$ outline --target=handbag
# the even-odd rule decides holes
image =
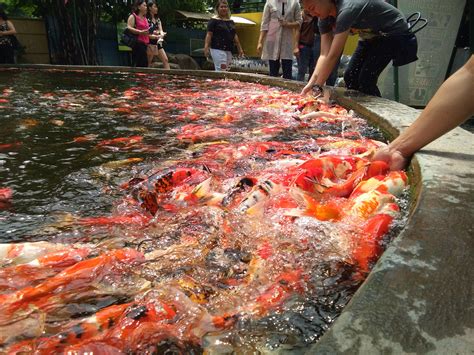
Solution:
[[[136,45],[138,40],[138,36],[134,34],[127,28],[126,28],[123,33],[121,37],[121,43],[131,48],[134,48]]]

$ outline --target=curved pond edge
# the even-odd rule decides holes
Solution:
[[[292,353],[325,354],[393,354],[406,353],[429,354],[465,354],[474,352],[474,269],[472,265],[474,258],[474,135],[460,128],[456,128],[417,153],[411,163],[410,172],[413,199],[408,224],[392,242],[379,260],[370,274],[336,321],[316,344]],[[368,96],[338,88],[333,94],[336,101],[345,107],[353,110],[379,127],[392,139],[417,118],[420,111],[390,100]],[[0,68],[76,70],[111,72],[147,72],[215,78],[226,78],[277,86],[298,91],[304,86],[301,82],[291,81],[255,74],[223,73],[204,71],[173,70],[169,71],[145,68],[35,65],[0,66]]]

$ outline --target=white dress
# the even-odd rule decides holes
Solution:
[[[263,47],[261,59],[264,60],[293,59],[293,44],[294,38],[293,33],[294,29],[280,26],[279,19],[281,18],[289,22],[298,22],[301,26],[302,18],[301,9],[298,0],[267,0],[264,8],[261,25],[261,31],[267,31],[267,33]],[[284,7],[284,15],[282,16],[283,5]]]

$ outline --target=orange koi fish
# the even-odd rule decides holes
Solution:
[[[177,139],[185,141],[198,142],[216,139],[221,139],[232,135],[232,131],[230,129],[220,128],[207,128],[209,127],[194,124],[191,124],[181,127],[180,134],[177,135]]]
[[[1,144],[0,145],[0,151],[12,149],[20,147],[23,144],[20,142],[13,142],[15,143]]]
[[[93,315],[79,322],[75,321],[65,326],[59,334],[48,338],[39,339],[35,345],[35,354],[43,354],[45,355],[55,353],[62,351],[65,347],[81,343],[95,337],[99,336],[116,325],[117,321],[134,303],[126,303],[119,305],[114,305],[104,308]]]
[[[88,142],[94,140],[99,135],[95,134],[88,134],[84,136],[81,136],[73,138],[73,142],[78,143]]]
[[[381,241],[382,237],[387,233],[394,218],[393,214],[398,212],[399,208],[396,204],[393,203],[386,206],[385,211],[391,211],[391,214],[385,213],[380,213],[371,217],[364,223],[362,232],[353,238],[353,246],[352,257],[359,267],[362,273],[366,273],[370,271],[370,263],[378,258],[382,252]]]
[[[77,223],[81,225],[145,225],[150,221],[150,217],[136,213],[138,214],[124,215],[115,216],[95,217],[87,217],[79,219]]]
[[[35,242],[17,243],[13,244],[7,243],[0,244],[0,260],[2,260],[3,264],[8,265],[26,263],[50,253],[65,250],[71,247],[64,244],[45,242],[44,240],[40,242]]]
[[[91,250],[88,246],[83,248],[62,250],[60,251],[50,253],[33,260],[25,264],[7,267],[0,270],[0,290],[17,290],[32,284],[33,282],[37,283],[48,277],[50,277],[64,269],[84,259],[90,254]]]
[[[13,195],[13,190],[10,188],[0,188],[0,202],[2,201],[6,201],[11,199]]]
[[[132,136],[130,137],[122,137],[105,140],[102,141],[97,144],[98,147],[113,146],[129,146],[142,142],[143,138],[142,136]]]
[[[0,313],[5,317],[10,315],[18,309],[35,305],[39,307],[46,305],[48,300],[56,295],[55,290],[60,289],[64,290],[59,297],[65,297],[68,292],[74,292],[91,283],[99,276],[107,273],[119,264],[136,264],[144,261],[144,255],[136,250],[130,249],[119,249],[101,255],[95,258],[85,260],[67,268],[53,277],[34,287],[27,287],[11,294],[0,296]]]

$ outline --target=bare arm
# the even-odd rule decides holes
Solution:
[[[205,38],[204,53],[205,56],[208,57],[209,57],[209,51],[211,43],[213,33],[209,31],[208,31]]]
[[[460,69],[445,81],[441,86],[417,119],[397,138],[387,147],[383,148],[376,152],[373,160],[383,160],[389,163],[391,170],[398,170],[404,168],[413,154],[426,145],[452,129],[474,114],[474,102],[473,98],[474,86],[474,56],[471,57],[468,62]]]
[[[262,18],[261,27],[260,33],[257,45],[257,55],[261,55],[263,47],[263,45],[265,41],[269,27],[271,14],[270,13],[270,8],[268,4],[266,3],[264,7]]]
[[[135,19],[133,15],[130,15],[127,21],[127,27],[133,34],[140,35],[148,35],[148,30],[139,30],[135,28]]]
[[[237,48],[238,52],[241,57],[245,55],[243,49],[241,45],[237,34],[235,34],[234,38],[234,42]]]
[[[257,54],[260,55],[261,55],[263,47],[263,43],[265,42],[266,36],[268,31],[261,31],[259,37],[257,47]]]
[[[344,48],[350,30],[332,36],[332,33],[328,33],[321,35],[321,53],[315,69],[311,78],[301,93],[303,95],[309,92],[313,85],[324,85],[324,84],[334,68]]]
[[[166,33],[164,32],[161,21],[160,20],[158,26],[159,36],[160,34],[163,38],[164,37]]]
[[[12,22],[8,20],[7,21],[7,25],[9,29],[10,30],[4,31],[2,31],[1,30],[0,35],[4,36],[15,35],[17,33],[15,28]]]
[[[299,27],[293,31],[294,36],[294,47],[293,54],[297,57],[299,57],[299,49],[300,31],[300,27]]]

